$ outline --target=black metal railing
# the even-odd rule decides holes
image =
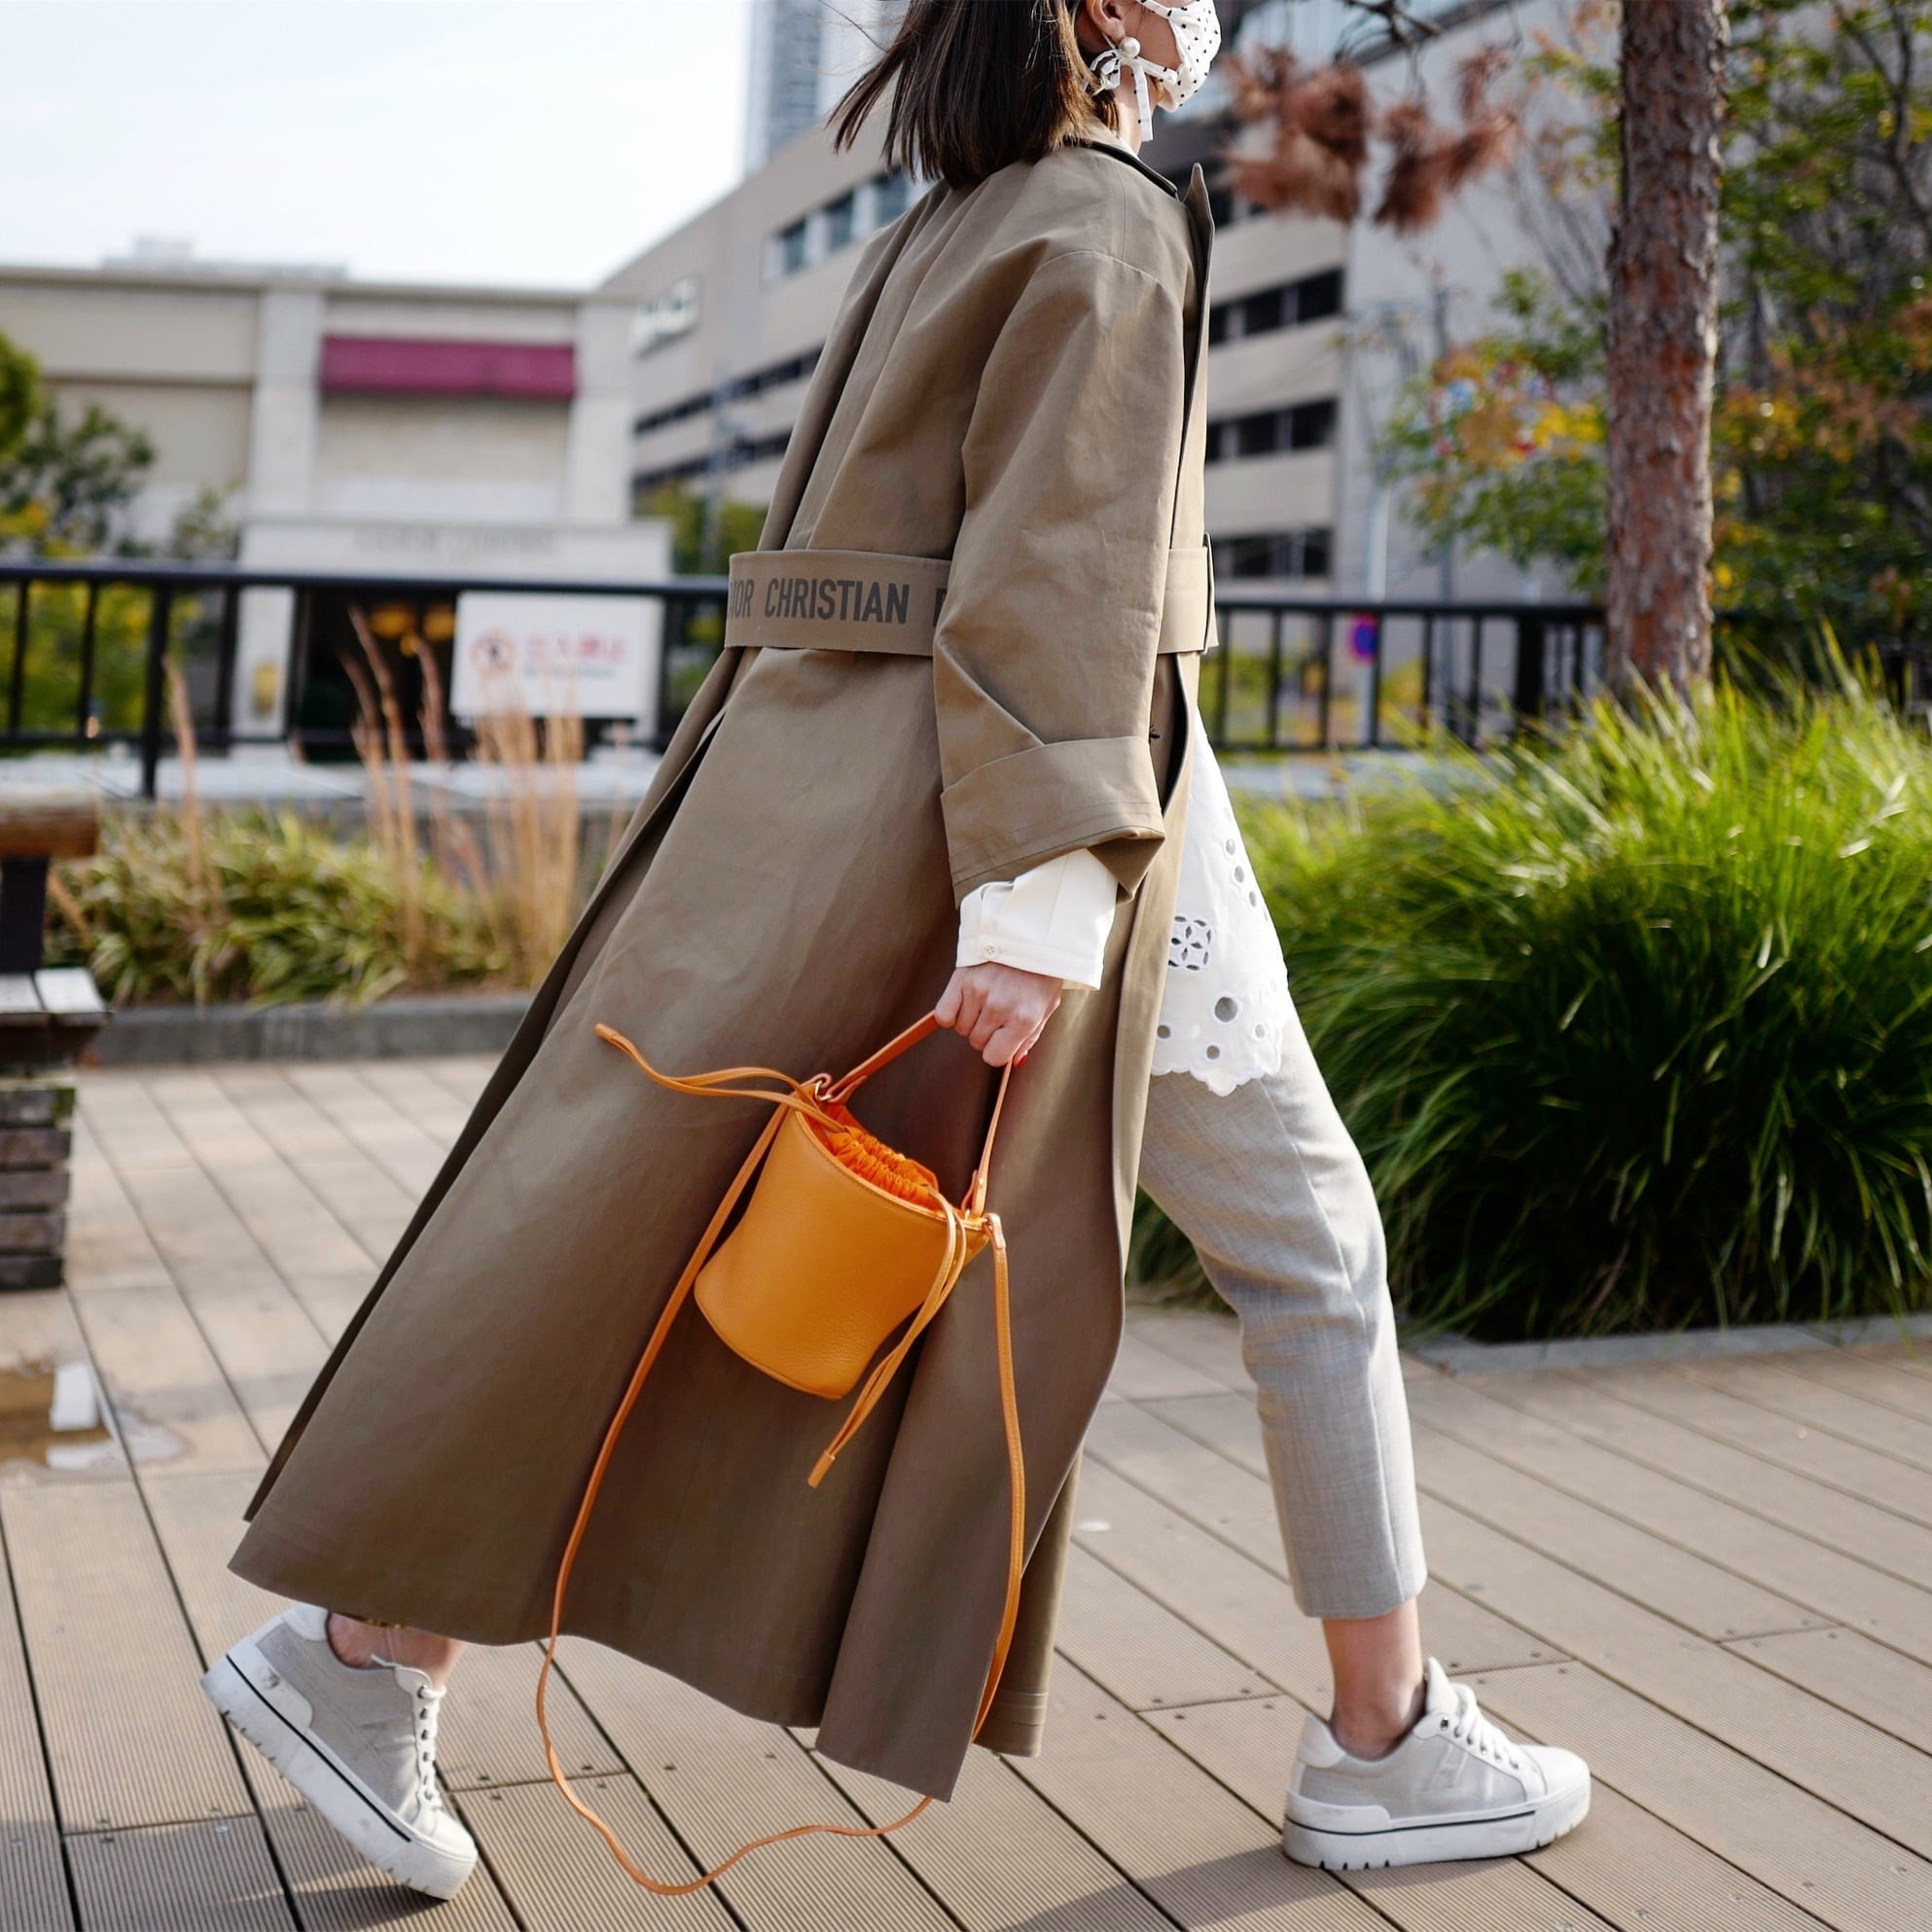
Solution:
[[[467,590],[645,598],[663,610],[655,742],[664,742],[714,657],[722,634],[726,580],[706,576],[622,584],[555,579],[401,578],[116,559],[63,561],[0,558],[0,637],[7,645],[0,752],[126,745],[139,753],[141,795],[154,797],[160,761],[175,740],[167,665],[180,669],[197,747],[218,755],[238,746],[291,744],[307,759],[353,758],[363,630],[377,629],[413,756],[435,742],[460,758],[473,749],[469,730],[448,712],[455,600]],[[1602,611],[1590,603],[1368,601],[1262,593],[1230,587],[1219,597],[1221,646],[1201,666],[1200,706],[1214,743],[1233,753],[1406,748],[1446,732],[1468,744],[1487,743],[1527,718],[1566,710],[1590,695],[1601,679]],[[235,724],[242,598],[255,590],[288,593],[287,639],[274,669],[276,729]],[[592,742],[615,728],[589,725]]]
[[[1444,733],[1478,746],[1516,730],[1521,721],[1572,709],[1600,687],[1603,656],[1603,613],[1587,602],[1360,600],[1250,592],[1231,588],[1219,592],[1220,647],[1202,664],[1199,703],[1211,739],[1221,751],[1247,753],[1409,748]]]
[[[722,633],[726,582],[712,577],[619,583],[551,578],[396,577],[117,559],[0,558],[0,635],[7,645],[0,752],[130,747],[139,753],[142,796],[154,798],[160,760],[175,740],[167,675],[170,658],[182,673],[197,747],[217,755],[244,745],[292,745],[308,758],[352,758],[361,651],[352,610],[379,631],[412,756],[436,740],[459,758],[473,749],[472,733],[449,710],[455,603],[465,590],[637,597],[662,609],[656,736],[662,743],[713,658]],[[243,596],[257,590],[288,592],[287,640],[275,667],[277,729],[253,729],[233,722]],[[599,723],[586,726],[592,742],[622,728]],[[426,671],[422,654],[437,654]]]

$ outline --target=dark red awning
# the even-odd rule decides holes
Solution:
[[[519,398],[568,402],[576,393],[575,352],[572,344],[530,343],[330,335],[323,339],[320,386],[325,394],[372,393]]]

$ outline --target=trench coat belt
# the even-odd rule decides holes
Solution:
[[[805,549],[741,553],[732,557],[725,640],[726,648],[821,649],[930,658],[950,566],[948,559],[886,554]],[[1213,586],[1211,553],[1206,545],[1177,547],[1169,553],[1158,651],[1177,655],[1202,652],[1212,641]]]

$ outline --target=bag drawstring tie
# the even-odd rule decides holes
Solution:
[[[694,1096],[756,1099],[773,1111],[719,1204],[664,1306],[604,1436],[560,1561],[536,1694],[536,1717],[552,1780],[575,1811],[599,1834],[628,1878],[655,1895],[684,1896],[708,1887],[752,1851],[804,1836],[883,1837],[914,1821],[935,1802],[929,1795],[890,1824],[868,1827],[809,1822],[755,1839],[698,1877],[679,1882],[662,1881],[634,1864],[610,1825],[575,1792],[557,1755],[548,1725],[547,1693],[562,1624],[568,1583],[617,1444],[676,1317],[789,1114],[798,1113],[813,1124],[843,1127],[834,1112],[877,1070],[938,1029],[937,1016],[929,1014],[836,1083],[821,1073],[803,1083],[769,1067],[741,1066],[683,1077],[660,1073],[626,1036],[599,1022],[596,1037],[620,1051],[661,1087]],[[1014,1069],[1004,1068],[983,1150],[963,1203],[956,1205],[936,1192],[928,1205],[944,1212],[948,1228],[945,1254],[926,1296],[895,1346],[872,1369],[840,1428],[806,1479],[815,1489],[882,1397],[911,1348],[941,1311],[971,1259],[976,1234],[991,1246],[996,1351],[1010,1496],[1007,1580],[1000,1628],[972,1731],[976,1739],[990,1711],[1017,1626],[1025,1553],[1024,1467],[1013,1355],[1008,1249],[1000,1217],[985,1206],[990,1155]]]

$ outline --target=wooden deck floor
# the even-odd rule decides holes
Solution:
[[[633,1926],[1011,1929],[1294,1928],[1294,1932],[1772,1932],[1932,1929],[1932,1352],[1881,1346],[1697,1363],[1449,1378],[1416,1367],[1411,1378],[1430,1556],[1427,1641],[1519,1733],[1585,1750],[1598,1776],[1593,1815],[1576,1836],[1531,1859],[1339,1879],[1291,1868],[1274,1847],[1279,1792],[1303,1711],[1328,1695],[1318,1632],[1294,1614],[1233,1326],[1209,1315],[1137,1315],[1090,1444],[1047,1756],[1021,1763],[975,1754],[958,1801],[890,1843],[805,1843],[751,1862],[707,1898],[664,1905],[631,1891],[543,1781],[529,1715],[534,1651],[475,1655],[447,1707],[445,1775],[486,1861],[459,1902],[426,1908],[356,1864],[276,1778],[233,1743],[195,1684],[203,1661],[267,1614],[267,1601],[224,1569],[243,1500],[305,1384],[436,1166],[486,1070],[472,1060],[87,1075],[83,1088],[69,1290],[0,1299],[0,1514],[9,1589],[0,1592],[0,1932],[203,1932],[410,1924],[430,1932],[592,1932]],[[568,1654],[563,1751],[633,1844],[672,1874],[777,1822],[889,1815],[898,1796],[818,1759],[793,1735],[738,1719],[633,1664],[581,1645]],[[120,1444],[88,1430],[86,1362],[111,1401]]]

